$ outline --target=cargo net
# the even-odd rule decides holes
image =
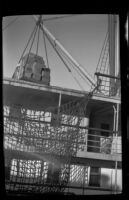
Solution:
[[[118,74],[116,78],[114,77],[116,76],[111,76],[110,68],[109,55],[109,36],[108,32],[107,32],[103,46],[101,52],[98,63],[97,65],[95,74],[94,79],[98,82],[99,86],[98,90],[94,91],[97,93],[100,93],[105,96],[111,96],[120,95],[120,71]],[[92,84],[91,91],[94,87]]]
[[[43,111],[37,111],[26,109],[20,106],[21,105],[4,106],[4,138],[5,160],[5,167],[6,189],[7,191],[30,192],[60,192],[64,191],[66,185],[68,184],[70,172],[70,166],[71,156],[76,156],[78,151],[84,149],[85,143],[86,129],[82,129],[79,127],[83,126],[83,121],[85,114],[84,110],[92,93],[89,93],[88,97],[83,99],[81,102],[75,101],[65,104],[59,108],[49,108]]]

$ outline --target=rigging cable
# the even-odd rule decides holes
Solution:
[[[70,68],[68,66],[65,62],[63,58],[61,56],[58,51],[55,47],[54,45],[48,36],[45,34],[48,40],[58,55],[67,68],[69,72],[71,72]],[[44,33],[43,29],[42,30]]]
[[[44,21],[47,21],[59,19],[69,17],[71,17],[76,16],[81,14],[72,14],[74,15],[70,14],[72,15],[68,15],[57,17],[53,17],[44,19]],[[19,16],[14,19],[3,28],[1,29],[4,30],[7,28],[9,27],[7,26],[9,26],[15,22],[19,17]]]
[[[36,57],[38,55],[38,51],[39,43],[40,29],[39,25],[38,27],[38,33],[37,44],[36,53]]]
[[[96,72],[98,72],[98,68],[100,63],[100,60],[102,56],[103,52],[105,48],[106,42],[107,44],[108,31],[107,31],[104,41],[101,51],[98,63],[96,68]]]
[[[48,68],[49,68],[49,64],[48,60],[47,49],[45,37],[44,30],[42,30],[43,34],[43,38],[44,42],[45,51],[47,63]],[[43,25],[43,22],[42,23]],[[41,27],[41,24],[40,25]]]
[[[66,63],[64,63],[64,61],[60,54],[62,53],[59,54],[58,50],[57,49],[54,44],[53,44],[51,40],[47,35],[48,34],[45,34],[48,40],[58,55],[65,65],[70,73],[71,71],[71,70]],[[75,67],[75,69],[79,74],[84,81],[90,86],[90,85],[86,80],[85,78],[84,80],[84,76],[83,78],[81,74],[80,75],[80,70],[79,72]],[[73,64],[71,60],[70,63],[71,64],[73,65],[74,63]],[[65,58],[66,58],[69,59],[68,58],[65,54]],[[42,30],[43,32],[43,27]],[[63,53],[62,50],[61,52]],[[63,55],[62,54],[62,56],[63,56]],[[69,61],[70,60],[68,60],[68,61]]]
[[[43,21],[44,21],[57,20],[58,19],[70,17],[76,16],[81,14],[70,14],[72,15],[68,15],[57,17],[53,17],[44,19]]]
[[[44,29],[42,28],[43,33],[43,37],[45,34],[47,38],[50,43],[55,50],[58,55],[63,62],[67,68],[70,73],[71,71],[71,70],[68,66],[64,60],[61,56],[60,54],[55,46],[55,44],[53,44],[53,43],[49,37],[48,37],[46,33],[44,33]],[[80,70],[79,72],[80,77],[81,75],[81,79],[82,77],[84,80],[85,82],[86,80],[86,83],[89,85],[91,85],[87,83],[87,82],[86,79],[84,79],[84,76],[83,78],[81,74],[80,74]],[[40,25],[44,25],[43,24],[44,19],[41,24],[40,22]],[[74,78],[77,83],[77,80],[74,76]],[[79,86],[80,88],[80,85],[78,81]],[[76,68],[75,68],[77,72],[78,72]],[[67,59],[69,59],[68,56]],[[72,63],[72,64],[76,65],[73,63]],[[73,75],[71,72],[72,76],[73,76]],[[44,36],[44,38],[45,38],[45,37]],[[62,51],[61,50],[61,52],[62,52]],[[46,53],[47,53],[47,52],[46,51]],[[66,55],[65,56],[66,58]],[[72,61],[71,60],[71,62],[72,62]],[[87,73],[88,73],[88,72],[87,71]],[[82,87],[81,88],[82,90]],[[83,90],[84,90],[84,89],[83,88]]]
[[[80,84],[76,77],[72,75],[73,77],[80,87],[83,92],[84,90],[84,89],[82,85]],[[72,73],[71,72],[71,74],[72,74]]]
[[[102,62],[101,61],[103,54],[103,53],[105,50],[107,44],[108,36],[108,32],[107,30],[106,35],[104,39],[104,42],[101,50],[99,58],[96,69],[96,72],[100,72],[102,67]],[[93,86],[91,86],[91,91],[93,88]],[[94,75],[94,78],[96,78],[96,75]],[[103,80],[103,76],[101,80],[102,82]],[[97,77],[97,82],[99,80]],[[103,94],[102,90],[101,93]],[[101,63],[100,64],[100,62],[101,62]],[[99,90],[99,92],[100,92],[100,91]]]
[[[65,57],[65,60],[66,58],[67,62],[69,62],[69,63],[72,67],[79,75],[86,83],[90,86],[90,85],[86,79],[84,78],[80,72],[80,71],[77,70],[74,66],[73,62],[69,59],[68,58],[65,54],[63,54],[62,50],[60,54]]]
[[[4,30],[9,26],[15,22],[19,17],[19,16],[14,19],[1,30]]]
[[[66,67],[69,72],[71,72],[71,74],[79,86],[79,88],[80,86],[83,91],[84,89],[83,88],[77,80],[73,75],[71,70],[67,64],[58,51],[55,47],[54,45],[48,36],[46,35],[47,38],[50,43],[60,58]],[[42,31],[43,31],[43,30],[42,29]]]
[[[67,61],[71,66],[78,74],[81,78],[81,80],[82,78],[84,82],[86,82],[90,87],[90,85],[87,81],[82,75],[80,72],[81,71],[79,71],[74,67],[72,61],[71,63],[69,59],[68,61],[68,57],[65,56],[65,54],[63,56],[62,52],[60,53],[63,57],[64,56]],[[78,78],[73,77],[77,80],[75,81],[78,81],[78,83],[80,86],[83,92],[84,91],[85,91],[83,87],[81,85],[77,79]]]
[[[31,34],[26,46],[25,47],[25,48],[18,63],[20,63],[21,60],[28,46],[33,35],[36,30],[37,26],[35,25],[34,29]]]
[[[83,80],[90,86],[90,85],[86,79],[84,78],[80,72],[80,71],[77,70],[74,66],[73,62],[70,60],[68,58],[65,54],[62,54],[62,50],[61,52],[62,56],[64,56],[67,60],[69,63],[70,65],[71,63],[72,68],[76,71]]]
[[[65,57],[68,58],[68,59],[73,66],[77,66],[76,65],[71,59],[70,61],[70,58],[65,54],[64,53],[60,47],[60,50]],[[78,71],[76,70],[78,72],[81,74],[82,73],[79,67]],[[87,70],[85,68],[85,70],[89,76],[91,76]],[[83,67],[80,63],[79,65],[83,68]],[[85,78],[85,80],[88,84],[89,85],[90,85],[86,80]],[[65,50],[65,47],[61,44],[64,48]],[[56,46],[56,43],[55,44]],[[57,45],[57,47],[58,47],[58,46]],[[76,69],[76,68],[75,67],[75,69]],[[83,79],[84,79],[84,78],[83,77]]]
[[[86,74],[89,74],[89,76],[91,76],[88,71],[86,69],[84,70],[88,73]],[[86,81],[89,86],[91,85]],[[41,24],[43,25],[43,21]],[[45,21],[45,20],[46,19],[42,20]],[[81,70],[79,69],[78,69],[79,71]],[[60,50],[62,51],[61,48]],[[74,62],[73,64],[75,65]],[[64,17],[65,17],[65,16],[64,15]],[[44,32],[44,29],[43,30]],[[45,33],[45,35],[46,35],[46,34]],[[63,46],[63,45],[62,44],[62,46]],[[54,47],[54,49],[55,49],[55,48]],[[68,58],[69,60],[69,57]],[[72,62],[72,61],[71,60],[71,62]],[[82,67],[83,69],[83,66]],[[83,77],[83,79],[84,79],[84,78]]]
[[[26,62],[25,66],[27,64],[31,50],[33,45],[36,34],[38,27],[36,24],[36,28],[33,38],[29,51],[28,56]]]
[[[67,60],[71,65],[73,68],[74,69],[75,69],[82,79],[90,86],[91,86],[87,81],[82,75],[80,72],[81,71],[79,71],[75,68],[72,66],[74,64],[72,62],[70,63],[70,60],[67,59],[68,57],[64,54],[64,58],[65,56]],[[90,89],[90,94],[93,94],[94,91],[99,89],[97,88],[100,86],[100,82],[97,81],[96,84],[96,86]],[[83,91],[84,92],[85,92],[84,88]],[[62,53],[62,51],[60,52]],[[92,84],[92,86],[93,86],[93,85]],[[63,56],[63,55],[62,55],[62,56]]]

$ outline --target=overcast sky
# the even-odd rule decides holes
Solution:
[[[101,15],[78,15],[70,17],[53,20],[44,22],[45,25],[52,34],[61,42],[68,52],[72,55],[74,59],[78,61],[91,75],[93,78],[96,69],[100,54],[103,45],[107,30],[107,15]],[[35,21],[33,16],[27,15],[29,16],[9,16],[3,18],[3,77],[7,77],[11,78],[13,74],[17,64],[20,58],[31,33],[35,25]],[[73,89],[82,90],[73,78],[64,65],[51,46],[47,40],[47,48],[49,64],[51,71],[51,85]],[[40,34],[39,53],[40,56],[44,57],[44,60],[46,60],[44,49],[44,44],[42,34]],[[86,92],[89,90],[89,87],[73,70],[73,74],[78,80]],[[36,52],[36,42],[31,52]],[[53,17],[53,15],[45,15],[44,18],[48,18]],[[13,20],[15,20],[13,23],[8,26]],[[62,15],[56,15],[57,17]],[[18,17],[17,20],[14,19]]]

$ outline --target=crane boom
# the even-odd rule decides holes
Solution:
[[[40,27],[44,32],[45,36],[46,34],[48,38],[49,37],[53,43],[56,49],[58,47],[70,60],[74,65],[81,73],[90,83],[91,84],[94,86],[96,86],[96,82],[95,81],[86,71],[71,55],[70,54],[63,46],[50,32],[44,25],[42,22],[41,18],[36,17],[38,16],[33,15],[33,16],[37,23],[38,22],[40,23]]]

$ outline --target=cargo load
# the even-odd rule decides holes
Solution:
[[[32,53],[28,54],[26,54],[22,59],[20,64],[17,66],[13,75],[12,78],[22,80],[33,82],[39,83],[41,84],[50,85],[50,69],[46,67],[45,63],[42,57],[34,54]]]

